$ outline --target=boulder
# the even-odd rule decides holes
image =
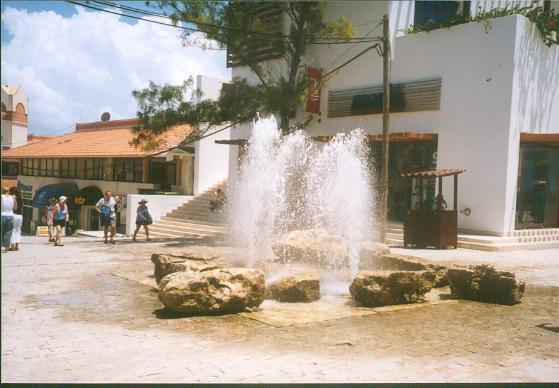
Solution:
[[[363,265],[360,262],[360,267],[366,267],[366,269],[379,270],[390,270],[413,271],[425,270],[429,268],[429,264],[415,257],[392,253],[389,253],[378,256],[369,256],[370,259],[366,261],[362,260]]]
[[[457,299],[463,299],[497,304],[512,305],[519,303],[524,293],[525,286],[524,282],[516,279],[514,274],[509,272],[497,271],[493,267],[484,265],[467,268],[452,268],[448,269],[448,279],[450,286],[452,296]]]
[[[334,269],[348,266],[348,247],[344,240],[338,237],[330,235],[328,232],[320,229],[311,229],[307,230],[296,230],[285,234],[272,244],[273,251],[281,262],[288,263],[301,263],[317,265],[323,268]]]
[[[264,276],[261,272],[247,268],[225,268],[198,272],[191,271],[183,272],[175,272],[164,277],[159,284],[159,299],[170,310],[191,315],[209,315],[241,312],[249,308],[258,307],[264,299],[266,292]]]
[[[350,292],[354,300],[358,303],[365,306],[380,306],[423,302],[425,294],[431,289],[431,284],[420,272],[406,271],[361,271],[352,282],[350,286]]]
[[[312,302],[320,299],[320,279],[318,273],[310,272],[292,274],[281,278],[273,282],[268,285],[268,298],[276,300],[280,302]]]
[[[154,264],[154,276],[158,285],[162,278],[169,274],[176,272],[182,272],[189,271],[200,272],[207,271],[223,267],[223,263],[219,262],[219,256],[212,254],[194,253],[189,251],[185,251],[181,253],[165,254],[153,254],[151,260]]]
[[[358,268],[362,270],[366,269],[370,270],[381,269],[378,266],[383,256],[390,254],[390,250],[388,246],[379,242],[365,241],[360,245]]]

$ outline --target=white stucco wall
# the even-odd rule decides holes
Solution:
[[[507,185],[506,206],[509,210],[505,216],[505,225],[510,230],[514,228],[517,189],[515,184],[518,178],[520,133],[546,134],[559,133],[559,47],[556,45],[548,47],[543,44],[537,27],[521,16],[517,21],[515,40],[516,48],[514,58],[513,89],[511,107],[508,168],[507,173],[509,184]]]
[[[545,47],[529,22],[522,16],[515,15],[492,20],[488,23],[470,23],[428,32],[396,37],[393,44],[392,82],[397,83],[442,78],[440,111],[391,113],[391,132],[414,132],[438,134],[438,168],[465,168],[467,172],[459,176],[458,209],[471,208],[471,216],[459,215],[459,229],[505,236],[514,230],[514,214],[519,147],[518,138],[520,131],[542,133],[557,132],[559,109],[557,102],[559,66],[557,60],[557,47],[549,49]],[[310,135],[328,135],[361,127],[371,134],[382,134],[382,115],[366,115],[327,119],[327,91],[382,84],[382,58],[372,50],[342,69],[321,89],[321,116],[317,115],[307,130]],[[326,17],[343,14],[354,22],[358,30],[357,35],[362,36],[374,27],[388,7],[385,2],[335,2],[327,4]],[[367,43],[349,46],[318,46],[310,49],[306,57],[308,63],[327,72],[363,50]],[[399,4],[393,1],[390,5],[392,34],[396,34],[413,20],[413,4]],[[452,207],[453,185],[452,179],[446,178],[443,192]],[[236,147],[230,147],[231,181],[236,172],[232,165],[237,156]],[[233,75],[245,76],[249,74],[246,68],[234,68]],[[235,130],[234,137],[242,137],[243,130]],[[381,34],[383,28],[378,28],[373,35]]]
[[[230,128],[200,140],[195,143],[195,157],[194,162],[195,166],[194,183],[194,196],[201,193],[222,180],[227,179],[229,172],[229,153],[228,146],[220,144],[216,144],[214,140],[230,140]],[[212,132],[219,129],[219,128],[209,130]]]
[[[197,102],[208,99],[215,100],[219,97],[223,83],[227,81],[213,77],[208,76],[204,75],[197,75],[196,82],[197,91],[198,90],[202,92],[201,96],[197,98]]]
[[[134,195],[132,194],[127,196],[126,219],[131,221],[126,223],[126,235],[129,236],[133,233],[135,226],[136,214],[139,200],[145,199],[148,201],[147,206],[154,222],[158,221],[163,216],[174,209],[193,198],[192,196],[172,195]]]

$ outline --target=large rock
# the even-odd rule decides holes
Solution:
[[[268,285],[268,296],[270,299],[274,299],[280,302],[312,302],[320,299],[320,281],[319,274],[314,272],[306,272],[302,273],[292,274],[281,278],[273,282]]]
[[[218,256],[212,253],[186,251],[180,253],[166,254],[153,254],[151,259],[155,266],[154,269],[154,276],[158,284],[164,276],[175,272],[187,272],[185,271],[202,272],[212,270],[223,267],[223,263],[221,263]]]
[[[378,267],[381,261],[383,256],[390,254],[390,250],[388,246],[380,242],[364,241],[360,246],[358,268],[361,270],[371,270],[382,269]]]
[[[281,262],[290,263],[301,263],[317,265],[323,268],[330,268],[335,269],[348,266],[348,247],[344,240],[325,231],[320,229],[310,229],[308,230],[296,230],[285,234],[272,244],[272,249]]]
[[[428,264],[415,257],[391,253],[388,252],[380,255],[362,254],[362,258],[360,261],[360,269],[375,270],[391,270],[414,271],[425,270],[429,268]]]
[[[467,268],[452,268],[448,269],[448,280],[450,285],[451,293],[454,298],[508,305],[513,305],[519,303],[524,293],[525,283],[516,279],[514,274],[509,272],[497,271],[493,267],[484,265]]]
[[[175,272],[164,277],[159,284],[159,298],[168,309],[178,312],[195,315],[208,315],[241,312],[248,308],[260,306],[265,297],[266,291],[264,279],[264,275],[258,271],[246,268],[229,268],[225,269],[217,269],[201,272]]]
[[[353,281],[350,286],[350,292],[354,300],[360,304],[366,306],[380,306],[423,302],[425,294],[431,289],[431,283],[422,276],[421,272],[405,271],[361,271]]]

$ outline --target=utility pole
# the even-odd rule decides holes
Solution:
[[[382,154],[381,177],[381,193],[380,204],[381,218],[380,241],[385,243],[388,221],[388,175],[389,153],[389,141],[390,123],[389,119],[390,103],[390,66],[391,62],[390,45],[389,22],[388,15],[383,15],[383,48],[382,52],[383,56],[383,135]]]

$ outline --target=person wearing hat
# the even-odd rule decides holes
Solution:
[[[56,229],[55,246],[64,246],[61,240],[62,228],[66,226],[66,224],[69,220],[69,214],[68,207],[66,202],[68,198],[65,196],[60,196],[58,203],[54,206],[53,215],[53,224]]]
[[[153,222],[152,218],[150,214],[146,205],[147,201],[146,199],[142,199],[142,200],[138,202],[139,205],[137,209],[136,226],[133,236],[133,241],[137,241],[136,236],[142,225],[143,227],[148,241],[152,241],[149,237],[149,230],[148,225],[152,224]]]
[[[96,208],[100,215],[101,226],[103,226],[104,230],[104,243],[107,244],[110,242],[111,244],[115,244],[114,238],[116,231],[116,207],[117,203],[115,198],[113,196],[111,191],[107,191],[104,193],[104,197],[99,200],[96,205]],[[108,241],[108,232],[110,226],[111,232],[110,237],[110,241]]]

